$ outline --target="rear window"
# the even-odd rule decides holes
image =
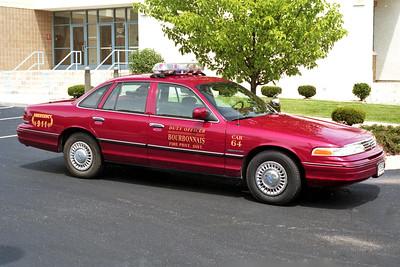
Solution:
[[[79,105],[80,107],[91,108],[97,108],[97,107],[101,100],[105,92],[110,88],[112,84],[108,84],[99,88],[92,93],[88,96],[82,101],[81,101]]]

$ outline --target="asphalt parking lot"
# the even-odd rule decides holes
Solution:
[[[15,129],[21,121],[22,108],[0,107],[0,266],[224,266],[400,266],[400,171],[389,171],[382,177],[344,188],[331,190],[307,190],[292,206],[284,207],[266,205],[255,202],[248,193],[233,180],[221,178],[158,171],[142,168],[113,165],[107,166],[101,178],[93,180],[84,180],[71,177],[67,174],[62,155],[23,146],[17,141]]]

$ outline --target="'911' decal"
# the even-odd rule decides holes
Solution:
[[[31,120],[32,124],[33,125],[40,128],[50,128],[53,124],[53,119],[52,115],[48,114],[36,113],[34,113]]]

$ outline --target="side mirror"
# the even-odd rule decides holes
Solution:
[[[210,113],[207,108],[203,107],[198,107],[193,109],[192,118],[194,119],[206,121],[209,120]]]
[[[270,102],[269,103],[276,111],[280,112],[281,111],[281,107],[280,98],[279,100],[278,95],[274,95]]]

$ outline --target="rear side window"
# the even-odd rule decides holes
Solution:
[[[97,108],[97,107],[101,100],[105,92],[110,88],[112,84],[108,84],[96,90],[87,97],[82,101],[81,101],[79,105],[80,107],[91,108]]]
[[[150,86],[150,83],[123,83],[118,85],[109,96],[104,105],[103,109],[107,110],[111,110],[127,112],[140,113],[144,113],[146,105],[147,98]]]

